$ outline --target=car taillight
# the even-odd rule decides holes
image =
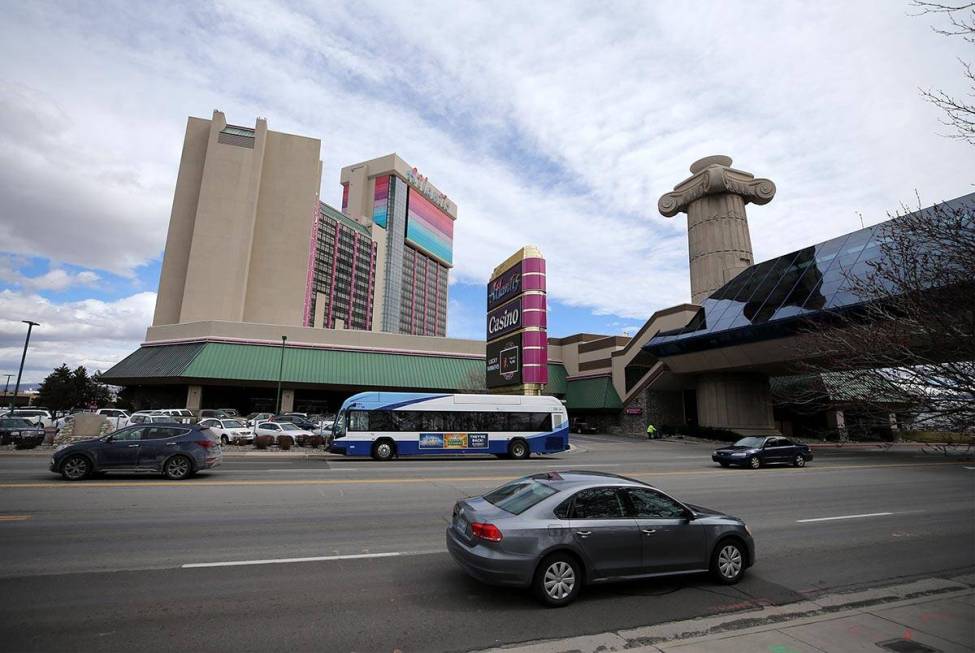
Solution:
[[[495,525],[488,523],[479,523],[475,522],[471,524],[472,535],[481,539],[494,542],[499,542],[504,538],[501,532]]]
[[[206,439],[196,441],[196,445],[197,444],[209,450],[211,448],[217,446],[217,442],[213,440]]]

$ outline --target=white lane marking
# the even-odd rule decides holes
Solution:
[[[964,466],[964,469],[969,470],[975,470],[975,467]]]
[[[425,555],[444,552],[438,549],[437,551],[398,552],[372,553],[295,558],[234,561],[203,563],[190,563],[181,565],[182,569],[195,568],[241,566],[311,562],[365,559]]]
[[[806,523],[827,521],[874,517],[892,515],[892,512],[882,512],[878,513],[875,513],[839,516],[797,520],[797,523]]]

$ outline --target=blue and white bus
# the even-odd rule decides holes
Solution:
[[[558,398],[547,396],[363,392],[346,399],[336,417],[330,451],[350,456],[371,456],[378,460],[388,460],[397,456],[436,454],[485,454],[522,459],[531,455],[557,453],[569,449],[569,427],[566,410]]]

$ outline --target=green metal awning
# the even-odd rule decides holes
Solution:
[[[473,374],[483,373],[484,359],[476,359],[373,352],[287,347],[285,351],[282,379],[284,383],[365,387],[444,390],[455,390],[465,387]],[[122,385],[139,383],[142,379],[157,383],[166,377],[174,382],[189,380],[204,380],[267,383],[277,383],[282,351],[280,346],[207,342],[190,345],[163,345],[142,347],[105,373],[102,378],[107,382]]]
[[[567,384],[566,399],[566,406],[568,410],[586,411],[611,410],[622,410],[622,403],[612,383],[611,377],[606,376],[592,378],[576,379],[569,379]]]
[[[567,390],[567,372],[563,364],[548,363],[548,381],[543,389],[543,395],[564,396]]]
[[[135,377],[139,378],[152,379],[181,376],[183,372],[205,346],[205,343],[193,343],[146,347],[141,347],[104,373],[101,378],[110,384],[115,379],[127,379]]]

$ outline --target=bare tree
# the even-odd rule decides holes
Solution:
[[[859,274],[846,273],[846,285],[858,302],[851,309],[821,313],[805,328],[805,372],[843,375],[844,382],[861,391],[851,398],[859,410],[890,413],[890,405],[911,406],[917,417],[917,426],[940,430],[975,431],[975,205],[961,200],[915,211],[902,210],[895,218],[875,228],[879,251]],[[816,408],[821,398],[807,388],[779,398],[782,402]]]
[[[932,27],[936,33],[952,38],[959,38],[975,46],[975,2],[949,4],[919,0],[914,0],[912,5],[917,11],[917,15],[934,15],[946,18],[948,26]],[[943,111],[945,116],[942,120],[943,124],[951,129],[950,137],[957,138],[975,145],[975,105],[972,100],[967,100],[953,96],[940,89],[921,89],[922,96]],[[968,83],[970,97],[975,99],[975,72],[970,61],[960,60],[964,76]]]

